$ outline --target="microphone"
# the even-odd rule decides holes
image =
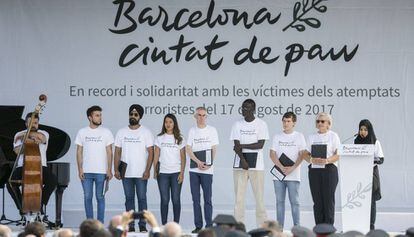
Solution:
[[[358,133],[357,133],[352,136],[346,139],[341,142],[342,144],[346,142],[351,139],[356,138],[354,137],[358,136]]]

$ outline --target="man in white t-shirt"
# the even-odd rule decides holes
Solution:
[[[137,194],[139,211],[147,210],[147,181],[150,176],[150,172],[153,159],[153,136],[150,130],[139,123],[145,113],[142,105],[134,104],[129,107],[129,126],[123,128],[118,131],[115,137],[115,144],[114,163],[115,177],[118,179],[122,179],[125,197],[125,205],[126,211],[135,210],[135,191]],[[147,232],[145,219],[139,219],[139,228],[140,232]],[[129,232],[135,232],[134,222],[133,220],[129,225]]]
[[[89,121],[89,126],[83,128],[78,131],[75,141],[77,148],[77,156],[78,174],[81,181],[84,193],[84,201],[86,216],[89,219],[93,219],[93,205],[92,201],[93,195],[93,187],[95,182],[97,206],[97,219],[103,223],[104,223],[105,206],[104,189],[105,180],[109,181],[112,177],[112,146],[114,139],[110,130],[101,126],[102,122],[102,109],[98,106],[95,105],[87,109],[87,117]]]
[[[39,127],[39,118],[38,114],[34,114],[33,117],[32,127],[26,142],[38,144],[41,158],[42,170],[42,180],[44,185],[42,189],[41,211],[40,209],[41,214],[45,214],[45,208],[51,195],[55,189],[57,185],[57,180],[55,175],[53,175],[47,166],[47,158],[46,153],[48,145],[49,133],[43,130],[38,129]],[[20,210],[20,214],[23,215],[22,206],[22,194],[20,190],[20,183],[10,182],[7,186],[9,192],[15,203],[17,208]],[[26,134],[26,129],[15,134],[13,146],[14,148],[14,152],[18,155],[20,152],[24,137]],[[22,180],[23,162],[24,155],[22,154],[18,159],[16,169],[12,174],[11,180]],[[28,127],[31,121],[32,113],[27,113],[25,120],[26,127]],[[44,216],[43,220],[47,220],[47,216]]]
[[[247,185],[247,181],[250,180],[256,201],[256,218],[257,226],[260,226],[267,218],[263,199],[264,187],[264,172],[263,149],[265,141],[269,139],[268,128],[266,122],[254,116],[256,105],[252,99],[246,99],[242,105],[242,115],[244,119],[234,123],[232,127],[230,139],[234,141],[234,150],[236,154],[234,158],[233,170],[235,194],[235,218],[239,221],[244,222],[245,206],[245,193]]]
[[[206,124],[207,112],[204,107],[198,107],[194,115],[197,123],[197,126],[190,128],[186,149],[187,153],[190,158],[190,184],[193,203],[194,219],[195,228],[191,233],[198,233],[203,227],[202,212],[200,202],[200,186],[203,190],[204,204],[204,212],[206,225],[205,227],[207,228],[212,226],[212,210],[213,212],[212,199],[213,163],[215,159],[216,147],[219,143],[218,135],[216,128]]]
[[[286,188],[288,191],[294,227],[300,225],[299,194],[300,180],[300,167],[303,160],[303,155],[306,149],[306,142],[303,134],[293,130],[294,129],[297,119],[296,115],[292,112],[287,112],[282,116],[283,132],[274,136],[270,153],[270,157],[276,167],[277,166],[285,177],[279,176],[273,178],[276,199],[277,215],[277,221],[283,229],[284,224],[285,210],[285,204]],[[289,165],[285,166],[279,161],[283,153],[284,158],[290,159],[293,164],[292,166]]]

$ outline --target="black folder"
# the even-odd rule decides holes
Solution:
[[[317,158],[321,158],[326,159],[327,157],[327,144],[315,144],[311,145],[311,156]],[[314,168],[325,168],[325,165],[320,165],[312,164],[311,167]]]
[[[248,153],[242,153],[248,164],[248,167],[251,168],[256,168],[257,158],[258,153],[256,152],[250,152]],[[241,167],[241,163],[240,161],[238,165],[236,163],[237,158],[238,160],[238,156],[239,155],[235,154],[233,166],[233,168],[243,168]]]
[[[284,180],[286,176],[282,171],[280,168],[275,165],[274,165],[270,171],[271,174],[279,180],[282,181]],[[280,163],[284,166],[287,167],[293,166],[296,163],[290,159],[290,158],[283,153],[282,153],[280,157],[279,158]]]
[[[311,156],[317,158],[327,158],[327,144],[315,144],[311,145]]]
[[[212,150],[210,149],[206,150],[205,150],[193,152],[196,157],[201,161],[204,162],[205,165],[209,166],[213,165],[213,157]],[[190,160],[190,168],[197,168],[198,166],[196,162],[191,159]],[[208,160],[211,162],[206,162],[207,160],[207,153],[211,154],[210,155],[210,159]]]
[[[125,175],[127,167],[127,163],[122,161],[120,161],[118,168],[118,170],[120,173],[121,178],[124,179],[125,177]]]

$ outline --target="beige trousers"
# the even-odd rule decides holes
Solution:
[[[257,226],[260,226],[267,218],[263,197],[264,193],[264,171],[258,170],[233,170],[234,183],[235,197],[235,204],[234,213],[236,220],[244,223],[245,209],[245,194],[248,180],[249,180],[255,197],[256,203],[256,218]]]

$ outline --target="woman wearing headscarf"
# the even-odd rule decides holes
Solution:
[[[358,136],[354,139],[354,144],[371,144],[375,145],[374,159],[373,170],[373,174],[371,208],[370,225],[370,229],[375,229],[376,211],[376,201],[381,200],[380,181],[378,166],[384,162],[384,157],[382,149],[380,142],[376,138],[376,136],[373,127],[371,123],[368,119],[362,119],[359,124],[359,129]]]

